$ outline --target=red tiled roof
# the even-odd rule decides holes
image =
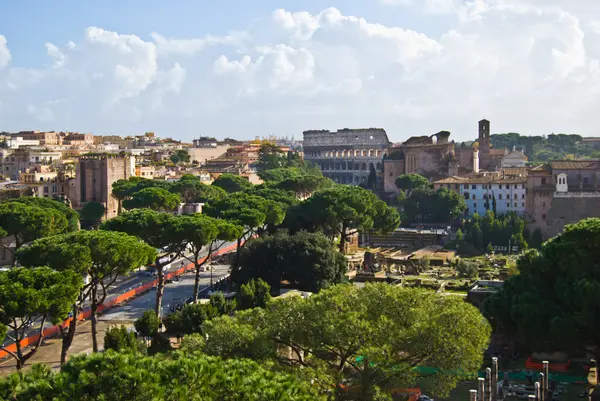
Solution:
[[[595,160],[569,160],[567,161],[552,161],[549,163],[551,168],[554,169],[579,170],[577,169],[595,169],[600,168],[600,163]]]

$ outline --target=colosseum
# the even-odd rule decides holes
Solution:
[[[352,184],[356,185],[366,182],[372,165],[378,173],[382,170],[383,155],[391,145],[385,130],[377,128],[359,129],[351,129],[345,128],[334,132],[323,130],[311,130],[303,132],[303,150],[305,159],[316,164],[321,168],[323,175],[341,184]]]

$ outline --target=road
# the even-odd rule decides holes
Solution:
[[[142,285],[155,279],[155,277],[149,276],[145,270],[146,269],[139,269],[126,276],[122,276],[117,279],[113,285],[109,287],[107,299],[108,301],[111,297],[115,297],[128,291],[134,288]],[[164,273],[168,273],[171,270],[175,270],[184,265],[187,265],[191,262],[185,258],[179,258],[171,263],[172,268]],[[35,333],[39,330],[39,322],[33,324],[30,330],[28,330],[28,335]],[[0,345],[5,346],[13,342],[7,336]],[[221,244],[221,248],[234,244],[233,242]],[[206,272],[208,279],[205,286],[208,286],[210,279],[210,273]],[[85,300],[84,307],[88,307],[90,304],[89,300]],[[47,322],[44,326],[46,328],[52,327],[51,323]],[[200,255],[202,257],[206,255],[206,251],[202,251]],[[151,297],[155,298],[155,292],[151,291]],[[193,291],[191,288],[189,291],[190,295],[186,296],[186,298],[190,296]],[[185,276],[189,276],[193,277],[193,273],[189,273]],[[167,288],[172,285],[177,283],[167,284]],[[153,304],[151,307],[145,309],[154,309]],[[12,330],[7,333],[13,335]],[[146,293],[142,298],[148,296]],[[193,278],[192,280],[192,289],[193,287]],[[217,267],[215,265],[215,273]]]
[[[156,291],[153,290],[146,293],[121,306],[115,306],[98,317],[100,321],[133,321],[142,315],[144,311],[155,307]],[[166,285],[163,300],[163,305],[162,316],[167,315],[171,306],[178,304],[184,304],[186,299],[192,296],[195,276],[195,272],[189,272],[182,276],[178,282],[173,282]],[[215,283],[221,278],[225,276],[229,273],[229,265],[217,265],[213,267],[213,280]],[[210,271],[200,273],[200,290],[204,289],[210,286]]]

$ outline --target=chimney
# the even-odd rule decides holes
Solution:
[[[477,148],[476,147],[473,151],[473,171],[475,174],[479,173],[479,155],[478,157],[479,152]]]

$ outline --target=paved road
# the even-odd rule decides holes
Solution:
[[[144,269],[139,269],[126,276],[119,277],[113,285],[109,287],[107,299],[117,296],[155,279],[155,277],[149,276]],[[191,262],[185,258],[179,258],[171,263],[172,268],[164,273],[175,270],[184,265],[187,265]],[[33,324],[29,333],[36,333],[39,329],[39,322]],[[0,345],[7,345],[13,343],[7,336]],[[229,243],[225,243],[221,248],[234,244],[233,241]],[[46,328],[52,327],[52,323],[46,322],[45,327]],[[210,273],[206,272],[209,278],[205,285],[208,286],[210,279]],[[186,296],[186,298],[190,296],[193,291],[193,280],[191,289],[189,291],[190,295]],[[201,257],[206,255],[206,251],[202,251],[200,255]],[[84,307],[90,306],[90,302],[86,301]],[[151,291],[152,297],[155,297],[155,293]],[[152,306],[145,309],[150,309],[154,307],[152,303]],[[12,330],[7,333],[12,335]],[[193,278],[193,273],[189,273],[185,276],[192,274]],[[148,297],[148,294],[143,295]],[[217,267],[215,265],[215,272]],[[177,283],[175,283],[166,286],[172,285]]]
[[[145,310],[154,309],[156,296],[156,291],[152,290],[142,295],[123,305],[114,307],[99,316],[99,320],[104,321],[131,321],[136,319],[142,315]],[[169,314],[169,307],[178,304],[184,304],[186,299],[193,295],[193,291],[195,272],[190,272],[181,277],[179,282],[173,282],[166,285],[163,300],[162,316]],[[213,271],[213,280],[215,283],[221,278],[225,276],[229,273],[229,265],[216,265]],[[204,289],[210,286],[210,272],[200,272],[200,290]]]

